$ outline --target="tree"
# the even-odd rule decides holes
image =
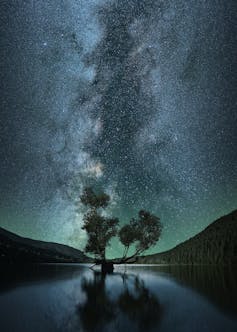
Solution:
[[[121,242],[125,248],[123,259],[128,260],[134,257],[139,255],[148,249],[152,246],[156,244],[160,237],[162,230],[162,225],[158,217],[144,210],[140,210],[138,214],[138,219],[132,218],[129,224],[123,226],[120,230],[118,235]],[[135,246],[135,253],[130,257],[126,258],[129,248],[133,243]]]
[[[90,207],[91,209],[95,210],[99,208],[106,208],[110,200],[110,198],[108,194],[101,192],[103,193],[95,194],[91,187],[85,187],[82,194],[80,197],[81,202],[85,205]]]
[[[104,208],[108,205],[110,198],[106,193],[95,194],[91,188],[85,188],[80,198],[81,198],[82,203],[90,208],[88,212],[83,216],[84,224],[82,229],[86,230],[88,236],[88,240],[85,249],[86,253],[91,253],[95,255],[95,258],[100,259],[105,262],[106,259],[105,254],[106,248],[110,243],[111,238],[117,234],[117,227],[119,220],[116,218],[109,218],[102,216],[97,209]]]
[[[84,223],[82,229],[86,230],[88,236],[88,240],[86,245],[85,250],[88,253],[94,254],[95,258],[97,264],[102,264],[102,271],[105,270],[113,271],[113,263],[124,263],[129,260],[134,259],[139,255],[156,244],[160,237],[162,230],[162,225],[158,217],[144,210],[139,211],[137,219],[132,218],[129,223],[118,229],[119,220],[116,218],[109,218],[101,215],[101,210],[107,207],[111,198],[104,192],[97,194],[90,187],[86,187],[83,191],[82,195],[80,197],[82,203],[89,208],[83,219]],[[106,260],[106,247],[110,245],[110,240],[117,235],[120,241],[124,246],[124,252],[122,258],[110,260],[111,261]],[[131,256],[127,257],[129,249],[133,246],[135,251]]]

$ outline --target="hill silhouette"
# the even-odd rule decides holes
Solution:
[[[193,237],[170,250],[161,253],[139,257],[138,259],[138,263],[149,264],[237,264],[237,209],[229,214],[222,217],[212,223],[202,231]]]
[[[55,243],[40,241],[22,237],[17,235],[2,228],[0,228],[0,262],[27,263],[52,263],[57,262],[61,263],[74,262],[80,263],[87,262],[92,261],[81,251],[66,245]]]

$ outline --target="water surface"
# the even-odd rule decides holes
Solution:
[[[171,266],[116,266],[114,274],[103,276],[98,271],[94,272],[86,266],[80,265],[38,265],[29,267],[20,266],[13,268],[1,266],[0,303],[0,332],[39,331],[86,331],[105,331],[109,332],[158,331],[170,332],[177,331],[183,332],[208,331],[237,331],[237,274],[234,268]]]

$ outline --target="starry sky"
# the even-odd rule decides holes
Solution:
[[[85,233],[80,230],[84,210],[78,201],[79,194],[86,184],[104,190],[111,195],[111,203],[105,214],[119,217],[121,224],[125,223],[141,209],[146,209],[159,216],[164,226],[161,241],[149,252],[156,252],[168,249],[196,234],[217,218],[237,208],[237,169],[236,54],[236,2],[220,0],[61,0],[1,1],[1,95],[0,152],[1,156],[0,179],[1,186],[0,209],[0,226],[24,236],[67,244],[82,249],[86,239]],[[109,251],[108,256],[118,256],[122,250],[115,240]]]

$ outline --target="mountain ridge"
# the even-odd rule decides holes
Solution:
[[[1,227],[0,228],[0,262],[33,262],[37,263],[54,262],[76,262],[78,263],[91,262],[91,258],[87,257],[84,253],[79,250],[74,248],[67,245],[51,242],[36,240],[25,237],[20,236]]]
[[[137,262],[142,264],[237,264],[237,210],[235,210],[230,213],[219,218],[210,224],[202,231],[171,249],[164,252],[138,257]],[[224,227],[224,223],[226,223]]]

